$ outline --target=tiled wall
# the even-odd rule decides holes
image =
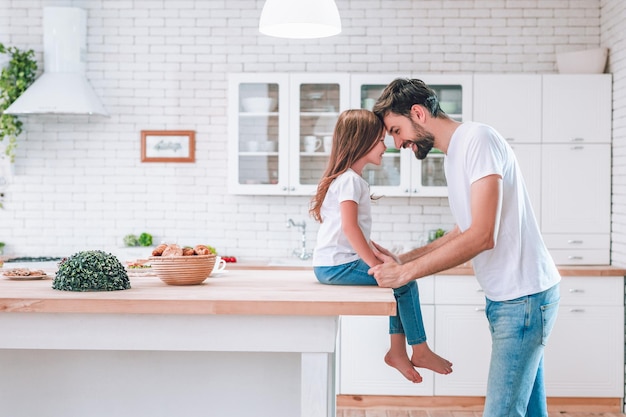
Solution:
[[[36,116],[25,118],[25,133],[20,137],[13,182],[8,192],[4,210],[0,210],[0,240],[7,243],[7,251],[17,254],[64,255],[88,248],[115,249],[125,234],[149,231],[159,240],[176,241],[183,244],[210,243],[226,254],[247,258],[287,256],[300,243],[298,231],[286,228],[287,219],[308,220],[309,246],[313,245],[316,226],[307,216],[308,198],[298,197],[228,195],[226,190],[227,162],[227,74],[231,72],[340,72],[371,73],[520,72],[555,72],[555,52],[599,46],[601,39],[601,6],[621,8],[621,0],[602,1],[556,0],[377,1],[337,0],[344,28],[340,36],[321,40],[291,41],[260,36],[257,27],[263,0],[118,0],[0,0],[0,43],[34,49],[41,63],[42,41],[41,15],[43,6],[67,5],[85,8],[88,13],[88,76],[112,117]],[[388,246],[414,244],[430,227],[449,227],[452,222],[445,198],[385,198],[374,206],[374,239]],[[195,164],[140,163],[140,130],[179,129],[196,130],[197,150]],[[606,22],[623,34],[623,19],[607,16]]]

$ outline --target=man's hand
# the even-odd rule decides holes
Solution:
[[[385,254],[378,250],[376,250],[376,256],[383,261],[383,263],[376,265],[369,269],[368,274],[374,276],[379,286],[389,288],[398,288],[410,281],[410,278],[405,281],[402,277],[403,267],[397,263],[393,256]]]

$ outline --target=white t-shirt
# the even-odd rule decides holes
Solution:
[[[359,256],[352,247],[342,230],[342,222],[340,208],[340,203],[344,201],[355,201],[358,205],[358,224],[368,242],[371,234],[371,203],[368,183],[352,169],[348,170],[336,178],[330,185],[320,210],[322,220],[317,236],[317,241],[313,256],[313,266],[335,266],[358,260]]]
[[[498,132],[486,125],[473,122],[466,122],[459,126],[452,136],[444,164],[448,187],[449,203],[452,212],[461,231],[467,230],[471,224],[472,218],[471,213],[470,188],[472,183],[486,176],[494,174],[501,176],[503,193],[500,223],[495,247],[477,255],[472,261],[475,274],[487,297],[494,301],[504,301],[544,291],[559,282],[561,277],[543,241],[528,195],[518,163],[511,148]]]

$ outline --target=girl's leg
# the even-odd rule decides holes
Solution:
[[[431,351],[426,341],[426,335],[422,317],[417,282],[413,281],[399,288],[394,290],[400,321],[400,326],[394,330],[392,326],[392,333],[405,333],[407,342],[412,347],[412,355],[410,360],[413,366],[418,367],[426,368],[442,374],[448,374],[452,372],[452,363]],[[394,358],[390,357],[388,361],[395,362]]]
[[[369,266],[361,260],[358,260],[353,262],[337,266],[327,267],[314,267],[314,272],[318,280],[323,284],[340,285],[377,285],[375,278],[367,273]],[[389,330],[391,338],[390,345],[390,349],[385,357],[385,362],[389,365],[397,369],[406,378],[410,381],[417,383],[422,381],[422,377],[415,369],[407,353],[406,346],[406,340],[400,319],[398,315],[390,317],[390,325]]]

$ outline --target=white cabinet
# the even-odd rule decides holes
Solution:
[[[454,363],[453,374],[442,375],[426,370],[419,370],[424,379],[423,384],[412,384],[383,362],[383,358],[389,346],[387,317],[342,317],[339,352],[340,370],[339,394],[359,395],[485,396],[491,352],[491,336],[485,312],[485,295],[473,276],[438,275],[419,280],[422,306],[429,345],[433,351]],[[624,278],[615,276],[564,276],[561,283],[561,299],[558,317],[545,351],[545,378],[547,395],[553,397],[595,397],[618,398],[623,396],[624,371]]]
[[[611,74],[583,75],[565,75],[548,74],[542,76],[543,99],[542,104],[542,142],[547,143],[557,143],[588,142],[611,143],[611,111],[612,107],[611,92]]]
[[[323,137],[331,135],[339,113],[348,108],[349,94],[349,78],[347,74],[273,74],[256,73],[252,74],[231,74],[229,78],[229,192],[237,194],[249,194],[312,195],[327,165],[329,152],[323,145]],[[313,145],[307,146],[309,140]]]
[[[377,195],[394,196],[415,196],[422,197],[447,196],[447,186],[443,169],[443,154],[437,150],[433,150],[425,160],[419,161],[409,149],[396,150],[392,139],[389,135],[385,142],[388,148],[382,163],[380,167],[369,165],[364,171],[363,177],[372,185],[372,192]],[[421,79],[435,91],[440,101],[441,108],[452,118],[460,121],[471,119],[472,97],[472,75],[449,75],[413,74],[411,78]],[[408,77],[393,74],[351,75],[351,106],[355,108],[364,108],[371,109],[377,99],[388,84],[395,79]]]
[[[492,124],[509,141],[520,163],[536,216],[548,248],[557,264],[610,264],[611,132],[611,75],[503,74],[483,74],[474,76],[474,112],[476,121]]]
[[[474,79],[474,120],[493,126],[510,144],[525,143],[541,143],[541,119],[542,115],[541,100],[541,76],[534,74],[475,74]]]
[[[611,144],[591,144],[544,144],[541,165],[543,180],[541,200],[541,228],[544,239],[554,259],[557,264],[610,264],[610,252]]]
[[[623,397],[624,381],[624,313],[623,300],[624,282],[622,278],[614,277],[564,277],[561,284],[561,299],[558,317],[545,351],[545,371],[546,391],[548,396],[567,397]]]
[[[485,314],[485,295],[474,276],[447,276],[441,275],[435,277],[435,351],[440,355],[453,362],[453,373],[448,375],[435,375],[435,395],[446,396],[485,396],[486,390],[491,350],[491,337],[487,320]]]

